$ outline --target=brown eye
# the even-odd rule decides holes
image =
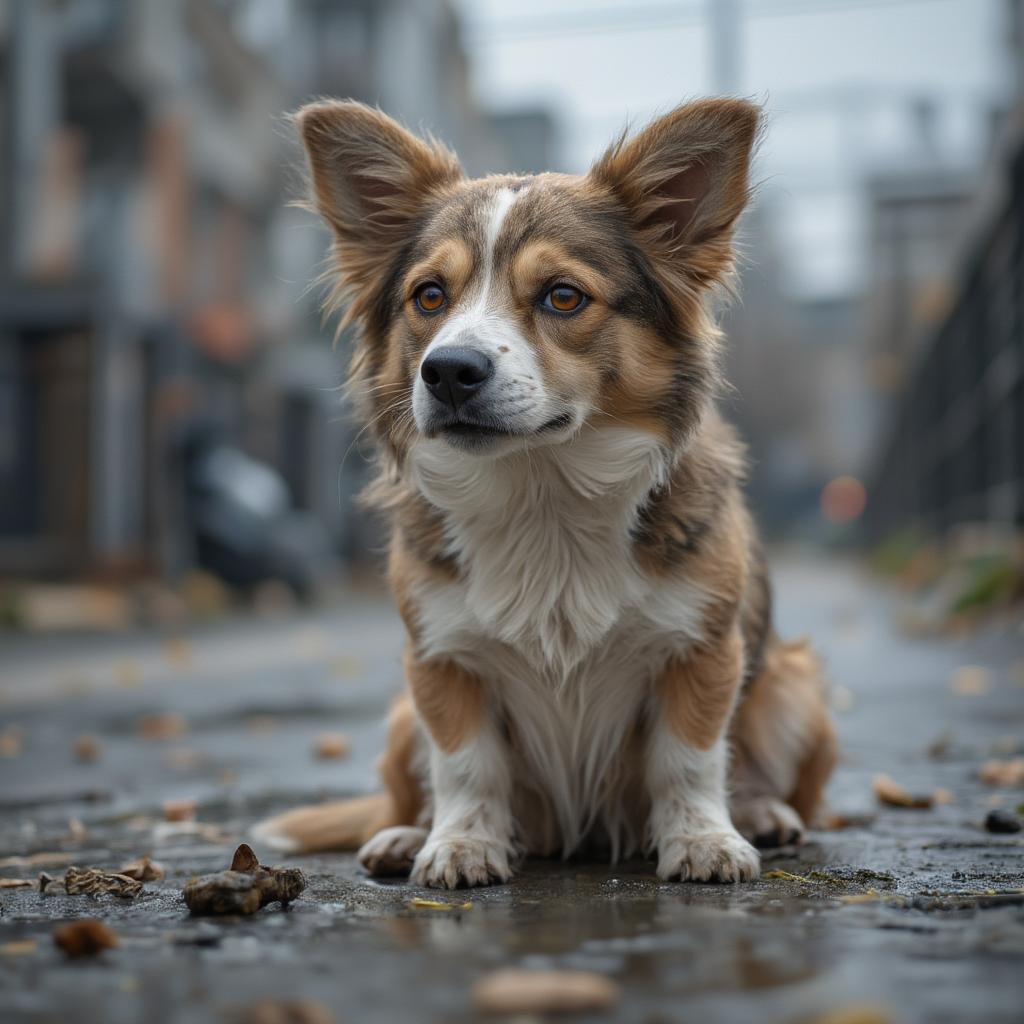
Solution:
[[[557,313],[566,314],[578,312],[587,302],[586,296],[578,289],[570,285],[558,284],[551,288],[546,295],[543,302],[544,307]]]
[[[419,287],[414,295],[414,300],[418,309],[424,313],[434,313],[440,310],[446,303],[446,295],[439,285],[428,283]]]

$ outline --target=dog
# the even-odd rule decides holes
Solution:
[[[355,102],[313,102],[295,116],[308,157],[313,205],[333,234],[329,311],[346,310],[342,324],[356,329],[349,388],[380,449],[380,470],[369,500],[390,519],[389,580],[409,637],[403,662],[408,689],[391,710],[380,794],[289,812],[258,825],[257,837],[283,852],[353,849],[371,875],[409,875],[415,885],[448,888],[506,882],[522,856],[654,854],[660,880],[739,882],[758,877],[759,846],[798,842],[818,810],[837,752],[818,661],[805,643],[783,643],[772,630],[770,584],[761,548],[743,497],[744,450],[719,413],[721,335],[713,310],[734,276],[734,230],[750,195],[749,164],[760,131],[760,108],[738,99],[708,99],[683,105],[613,144],[586,175],[499,175],[469,181],[442,144],[417,138],[381,112]]]

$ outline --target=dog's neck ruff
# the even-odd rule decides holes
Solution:
[[[619,428],[587,429],[565,444],[512,453],[493,459],[467,457],[440,441],[421,441],[413,447],[410,469],[415,486],[444,516],[448,550],[460,563],[466,608],[482,634],[511,645],[559,684],[568,678],[573,668],[606,637],[626,609],[639,603],[649,588],[633,559],[630,536],[639,508],[651,490],[664,482],[670,464],[665,449],[654,437],[641,431]]]

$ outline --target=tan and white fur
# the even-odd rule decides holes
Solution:
[[[708,100],[680,107],[609,150],[586,176],[501,176],[469,182],[444,148],[418,140],[382,114],[355,103],[317,102],[296,117],[310,160],[314,204],[334,234],[333,297],[356,334],[350,389],[381,447],[381,475],[370,497],[392,522],[389,576],[409,637],[405,660],[408,691],[394,707],[382,769],[384,793],[295,811],[258,825],[258,837],[288,851],[356,848],[371,874],[409,873],[414,883],[449,888],[507,880],[521,856],[590,852],[619,857],[651,850],[661,879],[739,881],[757,877],[759,844],[798,841],[817,809],[836,754],[817,663],[805,644],[782,644],[770,627],[770,591],[758,541],[742,498],[743,450],[715,408],[720,344],[711,303],[732,272],[734,225],[748,199],[748,164],[760,122],[757,108],[738,100]]]

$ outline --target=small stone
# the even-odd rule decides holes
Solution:
[[[93,919],[83,919],[56,929],[53,934],[54,943],[67,955],[73,958],[96,955],[104,950],[118,947],[118,939],[115,933],[101,921]]]
[[[988,812],[984,821],[984,826],[987,831],[992,833],[1009,834],[1020,832],[1023,826],[1021,820],[1013,813],[1005,810],[995,809]]]

